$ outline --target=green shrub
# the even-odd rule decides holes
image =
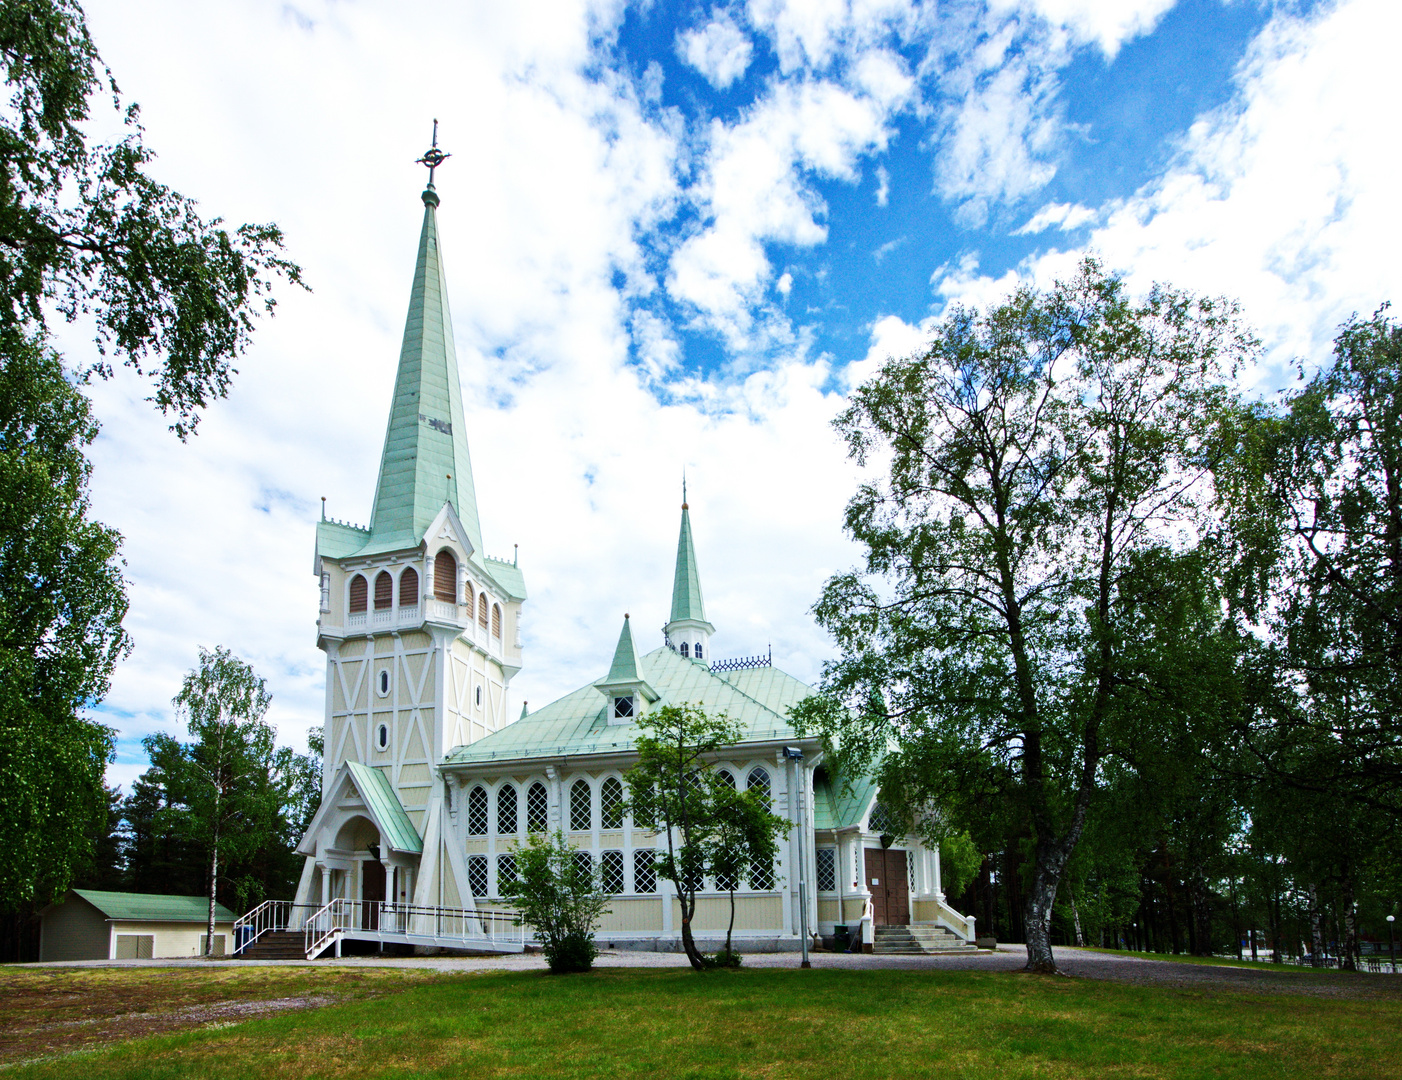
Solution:
[[[727,949],[722,949],[714,955],[713,962],[716,967],[735,969],[741,968],[742,963],[742,956],[737,952]]]
[[[558,831],[550,838],[535,833],[515,852],[517,879],[503,884],[502,892],[539,938],[552,974],[589,971],[598,952],[593,943],[593,927],[599,916],[608,910],[609,902],[602,892],[597,869],[589,862],[575,858],[576,852],[562,833]]]

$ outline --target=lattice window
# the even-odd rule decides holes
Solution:
[[[364,613],[367,609],[368,583],[362,575],[357,574],[351,580],[349,588],[349,612],[353,614]]]
[[[621,782],[615,777],[608,777],[603,782],[600,793],[601,813],[601,827],[607,829],[618,829],[622,827],[624,812],[623,808],[624,794]]]
[[[721,782],[732,787],[736,787],[736,781],[734,775],[727,769],[723,768],[718,770],[716,775]]]
[[[411,567],[405,569],[400,577],[399,588],[399,606],[404,607],[413,607],[419,604],[419,577],[417,571]]]
[[[375,610],[387,610],[392,607],[393,595],[393,576],[387,571],[382,571],[376,578],[375,582],[374,603]]]
[[[913,897],[917,894],[916,877],[916,860],[914,851],[906,851],[906,860],[908,876],[909,895]]]
[[[518,806],[518,793],[513,784],[506,783],[497,792],[497,832],[501,835],[513,835],[517,833]]]
[[[600,863],[602,883],[602,888],[605,893],[618,894],[624,892],[624,859],[623,852],[618,850],[606,850],[601,852]]]
[[[754,864],[750,867],[749,876],[749,883],[751,888],[758,891],[771,891],[775,886],[775,875],[772,865],[768,866],[761,864]]]
[[[493,604],[491,611],[491,632],[493,637],[500,639],[502,635],[502,613],[499,605]]]
[[[770,777],[766,769],[757,766],[749,772],[746,786],[750,789],[761,791],[765,797],[769,797],[771,790]]]
[[[592,827],[592,794],[588,781],[581,779],[575,781],[571,788],[570,805],[570,826],[573,831],[589,831]]]
[[[651,894],[656,892],[657,886],[657,879],[655,867],[655,852],[651,849],[635,849],[633,853],[633,860],[634,892],[640,894]]]
[[[815,867],[817,888],[821,891],[835,891],[837,887],[837,861],[835,848],[820,847],[816,849]]]
[[[724,873],[717,873],[715,881],[717,891],[728,892],[734,891],[737,885],[736,878],[732,875]]]
[[[546,830],[548,826],[548,805],[549,801],[547,789],[541,782],[532,783],[527,795],[527,829],[531,832],[540,832]]]
[[[478,836],[486,835],[489,827],[488,813],[489,801],[486,790],[480,785],[474,785],[469,792],[468,803],[468,829],[469,835]]]
[[[488,627],[488,617],[489,603],[486,594],[482,593],[479,597],[478,608],[478,619],[479,625],[483,628]]]
[[[888,813],[882,804],[878,802],[873,807],[869,819],[869,828],[871,832],[884,835],[893,833],[894,829]]]
[[[513,882],[517,879],[516,863],[514,854],[498,854],[497,859],[497,895],[505,895],[505,888],[508,883]]]
[[[630,719],[634,713],[634,701],[632,695],[620,695],[613,698],[613,714],[615,719]]]
[[[580,875],[589,876],[593,874],[593,858],[591,852],[578,850],[573,853],[573,859],[576,873]]]
[[[475,900],[487,896],[489,888],[488,873],[488,860],[486,855],[470,855],[468,859],[468,884]]]
[[[448,603],[457,603],[457,563],[451,551],[444,549],[437,553],[433,567],[433,592],[437,600]]]

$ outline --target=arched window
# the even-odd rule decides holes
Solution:
[[[387,610],[392,607],[393,595],[393,576],[387,571],[381,571],[375,579],[374,606],[376,611]]]
[[[592,798],[590,786],[586,780],[580,778],[571,786],[570,807],[570,828],[575,831],[589,831],[592,826]]]
[[[602,783],[600,796],[602,829],[620,829],[623,824],[623,805],[624,797],[622,783],[615,777],[608,777]]]
[[[747,781],[747,788],[761,791],[765,797],[769,797],[771,788],[770,777],[767,771],[762,767],[757,766],[749,773]]]
[[[894,828],[887,810],[879,801],[873,805],[869,818],[869,831],[879,834],[889,834],[894,832]]]
[[[541,782],[534,782],[527,793],[527,829],[531,832],[543,832],[548,826],[548,805],[549,799],[546,787]]]
[[[405,569],[400,577],[399,588],[399,603],[401,607],[413,607],[419,604],[419,577],[417,571],[411,567]]]
[[[502,635],[502,615],[500,606],[493,603],[491,611],[491,633],[494,638],[500,639]]]
[[[699,660],[703,658],[703,647],[701,642],[696,642],[694,649],[694,657]]]
[[[456,559],[450,550],[444,548],[436,556],[434,562],[434,578],[433,582],[435,598],[445,603],[457,603],[457,570]]]
[[[689,658],[689,643],[683,642],[680,647],[680,654],[685,658]]]
[[[734,775],[727,769],[723,768],[717,771],[717,777],[723,783],[731,787],[735,787],[736,783]]]
[[[518,802],[517,790],[512,784],[506,783],[497,792],[497,833],[504,835],[513,835],[517,833]]]
[[[488,809],[489,803],[486,789],[480,785],[474,785],[470,791],[468,801],[468,829],[469,835],[478,836],[486,835],[488,830]]]
[[[489,603],[486,594],[482,593],[479,597],[478,610],[478,621],[481,627],[486,628],[488,625],[488,617]]]
[[[361,575],[357,574],[351,579],[349,591],[349,613],[354,614],[363,613],[367,610],[368,590],[368,581]]]

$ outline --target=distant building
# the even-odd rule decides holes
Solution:
[[[206,897],[149,894],[73,889],[60,901],[41,911],[40,961],[169,958],[191,957],[204,955],[209,901]],[[231,952],[234,913],[221,905],[216,905],[215,956]]]

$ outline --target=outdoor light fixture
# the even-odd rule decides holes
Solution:
[[[1395,916],[1389,913],[1386,917],[1389,930],[1389,936],[1390,956],[1392,973],[1396,974],[1396,966],[1395,943],[1394,930]]]
[[[802,761],[804,757],[803,750],[798,747],[787,746],[783,748],[783,754],[786,759],[794,761]]]
[[[367,850],[374,860],[380,861],[381,857],[380,848],[378,844],[367,844]]]

